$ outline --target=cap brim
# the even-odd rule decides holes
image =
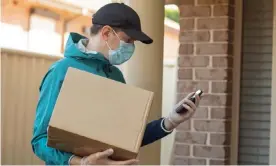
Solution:
[[[140,31],[133,29],[122,29],[123,33],[124,32],[130,37],[134,39],[143,42],[141,43],[150,44],[154,41],[151,39],[151,38],[141,31]]]

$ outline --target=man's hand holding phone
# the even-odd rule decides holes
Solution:
[[[201,98],[200,98],[203,92],[200,90],[198,90],[198,91],[190,93],[182,100],[177,104],[174,110],[170,112],[169,116],[165,118],[164,123],[166,129],[170,131],[177,127],[178,125],[191,118],[194,114],[199,104]]]

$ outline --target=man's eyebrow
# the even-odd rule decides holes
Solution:
[[[128,36],[125,36],[124,34],[123,39],[128,41],[131,40],[132,40],[132,38]]]
[[[128,35],[124,34],[123,36],[125,39],[129,39],[130,37]]]

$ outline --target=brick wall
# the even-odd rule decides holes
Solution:
[[[227,164],[229,159],[230,149],[230,131],[231,103],[232,57],[232,48],[234,3],[230,0],[181,0],[179,5],[180,13],[180,28],[181,28],[178,67],[178,81],[177,94],[178,101],[190,92],[199,88],[203,90],[206,94],[202,100],[199,108],[192,119],[180,125],[177,130],[175,139],[174,152],[172,160],[172,164]]]

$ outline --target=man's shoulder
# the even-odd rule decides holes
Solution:
[[[55,75],[61,75],[59,76],[65,75],[67,71],[70,66],[74,66],[73,63],[76,63],[68,58],[63,58],[59,60],[51,64],[51,65],[48,70],[48,72],[49,72]]]
[[[117,81],[124,83],[126,83],[124,76],[122,72],[118,67],[114,66],[112,66],[112,72],[114,72],[115,76]]]
[[[43,83],[46,79],[63,80],[65,75],[68,68],[68,65],[65,58],[64,58],[62,59],[61,59],[57,61],[56,61],[49,66],[48,70],[45,74],[42,80],[42,83],[40,84],[44,84]]]
[[[60,70],[68,68],[69,62],[67,58],[63,58],[59,60],[54,62],[54,64],[53,62],[49,69],[50,70],[56,70],[56,69]]]

